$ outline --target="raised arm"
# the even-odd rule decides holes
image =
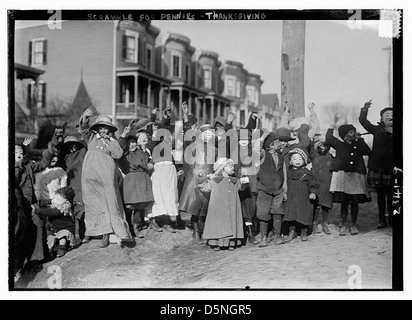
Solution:
[[[368,112],[370,107],[372,103],[372,99],[364,104],[364,106],[361,110],[359,117],[359,121],[363,128],[370,133],[374,134],[378,128],[378,126],[372,124],[367,118]]]
[[[91,106],[85,110],[81,116],[79,120],[79,122],[77,126],[78,131],[82,136],[84,140],[89,141],[90,136],[92,135],[92,131],[90,129],[90,119],[93,117],[97,117],[99,114],[95,108],[95,107]]]
[[[310,139],[312,139],[314,138],[316,133],[320,126],[318,117],[316,112],[314,112],[315,105],[313,102],[309,104],[308,108],[310,112],[310,129],[308,135]]]

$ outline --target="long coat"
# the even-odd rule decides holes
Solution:
[[[288,187],[288,197],[286,203],[284,221],[296,221],[306,226],[311,225],[313,216],[313,205],[310,201],[309,197],[310,193],[317,193],[318,187],[319,185],[313,173],[306,168],[301,167],[301,168],[289,170],[287,179]]]
[[[121,185],[121,187],[123,198],[125,204],[133,204],[145,202],[150,202],[154,201],[154,198],[152,190],[152,182],[149,174],[148,167],[150,160],[150,155],[146,152],[140,149],[136,149],[135,151],[128,151],[121,161],[121,167],[124,173],[126,174]]]
[[[331,165],[333,161],[333,156],[329,153],[325,155],[320,155],[317,151],[313,150],[311,154],[312,164],[312,171],[319,183],[319,188],[317,192],[317,197],[318,199],[317,204],[328,208],[332,208],[333,204],[333,196],[330,190],[331,181],[332,177]]]
[[[373,171],[376,172],[380,171],[384,174],[388,174],[392,171],[393,155],[393,142],[392,133],[386,132],[383,124],[375,125],[371,124],[367,119],[368,110],[361,109],[361,112],[359,117],[359,121],[364,128],[370,133],[374,135],[372,150],[368,160],[368,168]]]
[[[215,239],[240,239],[244,238],[243,221],[240,200],[238,192],[241,186],[240,181],[236,178],[231,177],[229,178],[217,178],[213,180],[208,180],[199,186],[203,192],[211,192],[210,199],[210,203],[208,209],[203,236],[204,240]]]
[[[86,215],[85,213],[86,236],[97,236],[114,232],[120,239],[125,240],[131,239],[129,228],[125,218],[125,214],[121,197],[119,185],[116,174],[118,170],[114,159],[120,159],[124,152],[117,141],[102,138],[97,134],[91,132],[82,134],[87,139],[88,149],[83,163],[82,176],[82,192]]]

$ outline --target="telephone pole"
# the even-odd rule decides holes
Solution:
[[[281,100],[282,106],[286,100],[290,108],[290,119],[292,119],[305,116],[304,91],[304,65],[305,43],[305,26],[306,22],[303,20],[283,20],[282,39],[281,88]]]

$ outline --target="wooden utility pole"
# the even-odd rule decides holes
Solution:
[[[281,100],[282,106],[286,100],[290,108],[290,119],[292,119],[305,116],[304,93],[304,63],[305,41],[305,20],[283,20],[282,41],[281,86]]]

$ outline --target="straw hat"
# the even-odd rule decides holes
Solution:
[[[97,126],[104,126],[109,127],[111,131],[115,132],[118,130],[116,126],[112,123],[112,119],[108,116],[100,116],[97,120],[90,128],[91,130],[96,129]]]

